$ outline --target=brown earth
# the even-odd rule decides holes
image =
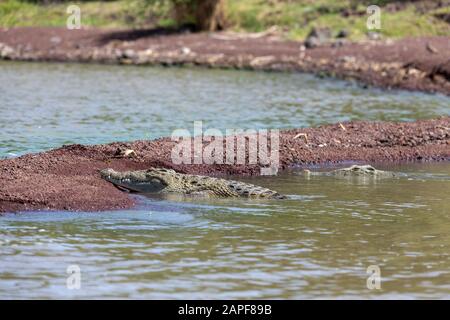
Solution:
[[[450,36],[409,38],[398,40],[382,40],[353,43],[346,40],[335,40],[307,50],[301,42],[283,40],[275,31],[255,34],[215,33],[185,33],[162,30],[112,30],[92,29],[70,30],[64,28],[38,27],[23,28],[0,29],[0,58],[15,60],[89,62],[145,65],[149,64],[172,65],[200,65],[209,67],[266,70],[288,70],[310,72],[347,79],[355,79],[365,84],[379,86],[385,88],[398,88],[442,93],[450,95]]]
[[[38,154],[30,154],[12,159],[0,160],[0,212],[12,212],[28,210],[74,210],[93,211],[124,208],[131,208],[134,204],[134,200],[99,177],[98,170],[110,167],[119,170],[145,169],[154,166],[162,166],[186,173],[224,176],[233,174],[256,175],[260,173],[260,167],[256,165],[174,165],[171,160],[171,151],[176,143],[167,138],[157,140],[89,146],[71,145]],[[437,161],[450,161],[450,117],[443,118],[405,123],[381,122],[350,122],[341,124],[327,125],[315,128],[285,130],[280,133],[280,169],[309,166],[315,164],[325,165],[345,161],[353,161],[367,163],[388,162]],[[118,149],[133,149],[137,156],[124,158],[118,157]]]

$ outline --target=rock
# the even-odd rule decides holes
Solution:
[[[154,49],[149,48],[145,50],[141,53],[146,56],[151,56],[155,54],[156,53],[152,50]]]
[[[306,38],[305,43],[306,48],[313,48],[324,44],[328,42],[331,37],[331,31],[327,28],[313,28]]]
[[[347,38],[350,34],[348,30],[344,29],[340,30],[336,36],[336,38]]]
[[[332,47],[341,47],[348,43],[349,42],[345,39],[339,39],[337,40],[332,43]]]
[[[123,58],[127,58],[131,59],[135,57],[136,56],[136,52],[132,49],[127,49],[123,52],[122,56]]]
[[[187,55],[191,53],[191,49],[187,47],[183,47],[182,49],[181,47],[181,53],[185,55]]]
[[[50,42],[53,44],[57,44],[61,43],[62,39],[61,38],[57,36],[54,36],[50,38]]]
[[[131,59],[127,58],[123,58],[119,60],[120,65],[121,64],[128,65],[134,64],[134,61]]]
[[[306,39],[305,43],[305,47],[308,48],[312,48],[317,47],[321,45],[321,41],[318,38],[314,37],[310,37]]]
[[[118,49],[114,49],[114,56],[118,59],[119,59],[123,57],[123,54],[122,50]]]
[[[117,148],[114,154],[114,157],[117,158],[128,158],[132,157],[133,158],[137,157],[137,153],[132,149],[120,148],[121,147]]]
[[[331,38],[331,32],[329,28],[318,28],[314,27],[308,35],[307,37],[315,37],[320,39],[321,40],[326,40]]]
[[[250,62],[250,65],[254,68],[263,67],[268,65],[277,59],[273,56],[260,56],[262,57],[257,57],[253,58]]]
[[[382,39],[381,38],[381,34],[377,32],[369,31],[367,34],[368,39],[370,40],[374,40],[374,41]]]
[[[434,53],[438,53],[438,50],[428,42],[426,45],[426,48],[429,52]]]
[[[221,54],[211,54],[207,55],[206,60],[206,62],[210,65],[215,65],[218,61],[222,60],[225,56],[222,52]]]
[[[352,64],[356,63],[356,58],[355,56],[351,56],[345,55],[346,56],[339,57],[337,60],[340,62],[346,63],[350,63]]]
[[[13,48],[3,43],[0,43],[0,58],[3,59],[10,59],[14,55],[15,51]]]

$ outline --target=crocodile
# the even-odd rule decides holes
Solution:
[[[283,199],[287,197],[275,191],[266,188],[243,182],[212,177],[178,173],[172,169],[160,168],[151,168],[147,170],[143,170],[119,172],[109,168],[100,171],[101,177],[110,182],[119,188],[131,192],[164,194],[169,193],[174,193],[190,195],[198,195],[216,197],[239,197],[254,198]]]
[[[338,169],[327,172],[313,172],[306,169],[303,171],[307,176],[312,175],[325,175],[343,177],[374,177],[379,178],[384,177],[382,178],[396,177],[397,175],[396,173],[388,171],[384,171],[376,169],[370,165],[352,165],[352,166],[345,168]]]

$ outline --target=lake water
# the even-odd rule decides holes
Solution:
[[[139,206],[132,210],[96,213],[40,212],[9,214],[0,217],[0,298],[274,298],[450,298],[450,163],[379,166],[380,168],[405,173],[397,179],[353,180],[321,176],[306,177],[294,170],[276,177],[234,178],[265,186],[289,195],[290,199],[281,201],[181,199],[157,199],[138,196]],[[206,127],[224,128],[284,128],[308,126],[356,119],[408,121],[450,114],[450,97],[400,91],[387,92],[375,89],[365,89],[342,81],[318,79],[310,75],[179,68],[164,68],[0,62],[0,157],[13,157],[21,154],[45,150],[68,143],[101,143],[120,140],[146,139],[169,135],[176,127],[192,130],[193,120],[203,120]],[[368,289],[368,268],[380,268],[381,289]],[[80,289],[67,288],[68,269],[81,270]]]

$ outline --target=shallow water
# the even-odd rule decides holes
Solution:
[[[139,207],[133,210],[96,213],[46,212],[10,214],[0,217],[0,298],[365,298],[450,298],[450,163],[378,167],[404,173],[399,179],[361,180],[314,176],[308,179],[298,172],[290,172],[276,177],[236,178],[268,187],[289,195],[289,199],[280,201],[181,199],[160,199],[138,196]],[[47,149],[66,143],[91,143],[148,138],[169,135],[174,128],[192,128],[192,120],[204,120],[209,127],[275,128],[303,126],[354,119],[412,120],[450,113],[449,97],[395,91],[365,90],[341,81],[317,79],[309,75],[295,74],[81,65],[0,63],[0,126],[0,158]],[[367,285],[367,267],[377,265],[381,272],[381,289],[368,290]],[[75,265],[81,269],[80,289],[67,289],[67,268]]]
[[[193,298],[345,298],[450,298],[450,205],[448,199],[450,188],[450,164],[441,164],[388,168],[408,174],[398,179],[371,180],[354,180],[315,176],[309,179],[296,172],[274,178],[245,179],[287,193],[291,198],[283,201],[213,200],[185,199],[181,202],[139,197],[140,206],[137,210],[97,213],[38,213],[8,214],[0,219],[0,296],[4,298]],[[381,273],[381,290],[368,290],[366,269],[372,265],[379,266]],[[77,264],[81,271],[81,289],[67,290],[67,267]]]

